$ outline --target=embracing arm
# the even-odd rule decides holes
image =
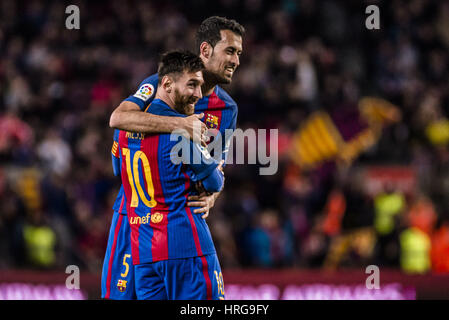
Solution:
[[[224,176],[222,172],[217,168],[207,177],[203,180],[202,179],[202,184],[204,188],[207,192],[217,193],[221,191],[223,187],[224,181]]]
[[[222,160],[216,170],[204,180],[202,182],[202,187],[210,190],[207,192],[202,192],[201,194],[189,196],[188,199],[187,206],[192,207],[201,207],[194,210],[193,212],[197,214],[199,213],[203,213],[202,217],[203,219],[207,218],[209,214],[209,210],[214,206],[216,200],[220,194],[223,189],[224,181],[225,180],[222,167],[224,162]],[[211,185],[215,185],[215,188],[211,187]]]
[[[200,120],[203,116],[203,114],[194,114],[188,117],[172,117],[160,116],[141,111],[138,105],[129,101],[124,101],[112,112],[109,123],[110,127],[117,129],[134,132],[153,133],[170,133],[177,129],[184,129],[194,141],[200,141],[201,139],[202,132],[206,130],[205,124]],[[200,128],[200,130],[194,130],[194,128]]]

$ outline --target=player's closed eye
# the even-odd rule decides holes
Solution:
[[[201,86],[201,83],[196,81],[191,81],[193,82],[190,82],[186,85],[190,88],[194,89]]]
[[[237,54],[237,55],[241,55],[242,51],[241,51],[234,47],[229,47],[225,50],[230,54],[238,53]]]

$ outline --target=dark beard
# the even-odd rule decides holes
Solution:
[[[175,103],[174,109],[178,112],[185,115],[189,115],[193,112],[188,105],[189,103],[193,102],[191,99],[191,97],[186,97],[181,95],[178,90],[175,89],[174,105]]]
[[[232,80],[227,78],[226,77],[221,75],[214,72],[209,72],[211,71],[204,70],[203,73],[203,77],[205,82],[208,83],[215,85],[218,84],[230,84]]]

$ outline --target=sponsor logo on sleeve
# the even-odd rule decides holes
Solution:
[[[147,83],[147,84],[142,85],[134,95],[134,97],[138,98],[144,101],[146,101],[153,96],[154,92],[154,88],[152,84]]]

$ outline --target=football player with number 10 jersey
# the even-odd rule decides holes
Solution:
[[[219,17],[210,17],[201,24],[197,34],[197,39],[201,58],[207,68],[203,71],[204,81],[202,88],[203,97],[196,103],[194,111],[197,114],[204,113],[203,121],[209,129],[220,133],[223,138],[222,143],[222,158],[225,159],[230,138],[225,133],[226,129],[235,129],[237,117],[237,105],[232,99],[218,84],[231,82],[233,73],[239,64],[239,58],[242,51],[242,36],[244,32],[243,27],[233,20]],[[102,277],[102,298],[111,299],[136,299],[134,272],[130,238],[131,230],[127,214],[126,196],[122,185],[113,208],[114,212],[109,235],[108,244],[103,266]],[[151,115],[151,108],[147,108],[153,100],[157,91],[158,75],[154,74],[143,81],[134,95],[129,96],[114,112],[111,117],[111,126],[121,129],[135,132],[152,133],[168,131],[169,124],[175,123],[175,117],[163,117],[164,122],[167,126],[160,131],[156,130],[147,123],[157,119]],[[112,151],[114,174],[120,175],[120,167],[118,141],[120,134],[120,130],[115,130]],[[219,289],[224,292],[222,274],[215,274]],[[208,293],[205,298],[209,300],[212,296],[210,283],[206,283]],[[194,214],[202,210],[193,210]]]

